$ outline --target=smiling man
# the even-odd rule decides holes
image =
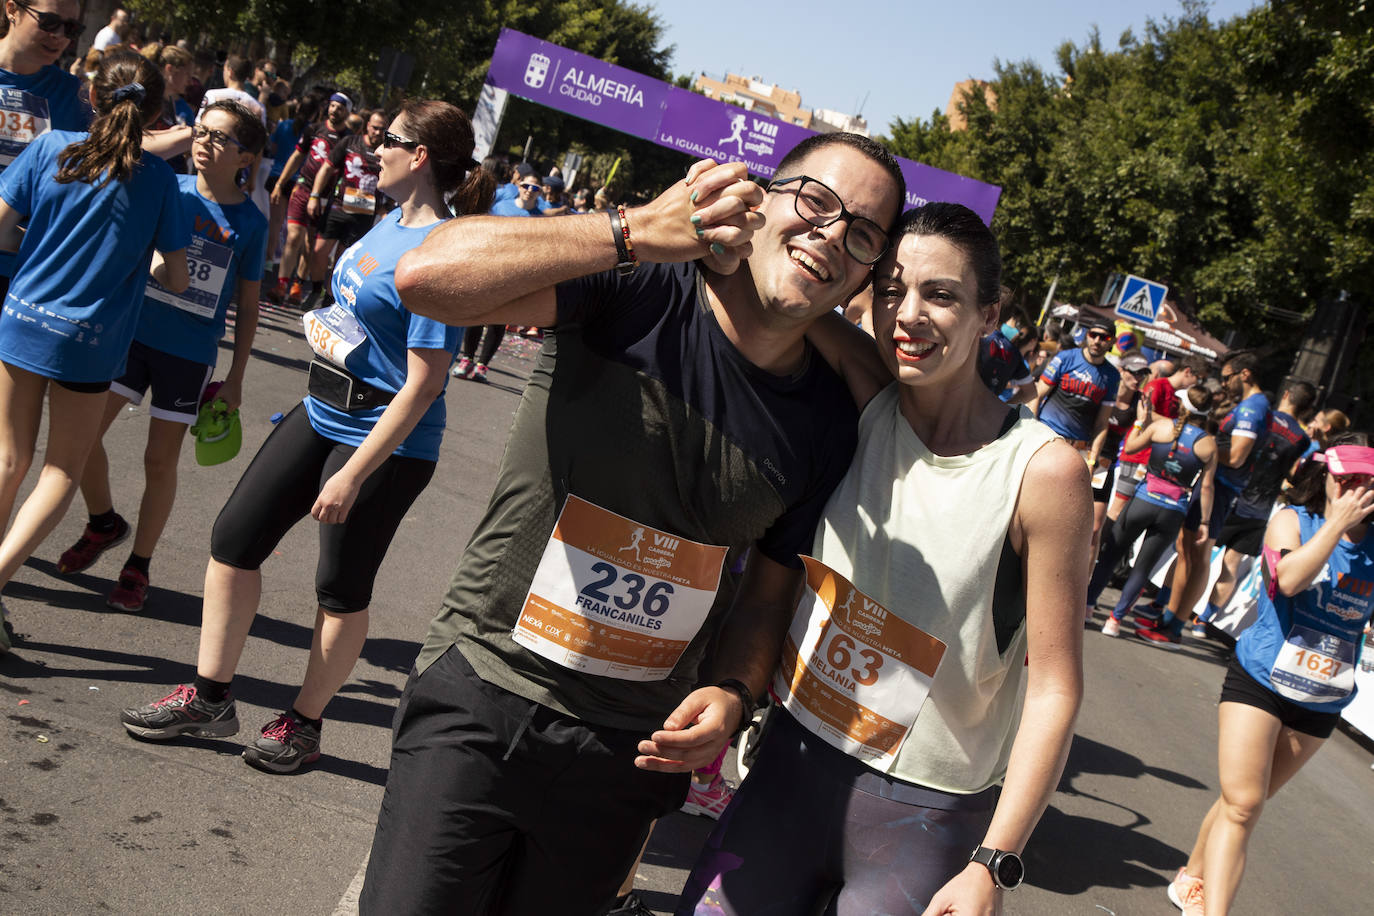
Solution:
[[[1090,468],[1095,468],[1106,433],[1108,420],[1120,381],[1120,372],[1105,359],[1113,345],[1114,331],[1111,321],[1096,317],[1088,320],[1083,345],[1080,349],[1059,353],[1050,361],[1037,382],[1038,417],[1083,454]]]
[[[493,498],[463,556],[401,700],[391,763],[360,912],[603,913],[642,846],[652,820],[681,806],[692,769],[708,764],[748,718],[774,667],[801,581],[799,552],[808,549],[821,508],[853,457],[857,413],[846,387],[804,340],[807,327],[869,281],[905,192],[897,162],[876,143],[848,133],[810,137],[784,159],[766,193],[746,178],[743,165],[696,164],[687,178],[644,207],[546,221],[471,217],[442,226],[398,267],[397,281],[409,309],[454,324],[511,323],[551,328],[517,412]],[[710,251],[730,273],[714,272],[696,262]],[[524,252],[514,270],[508,252]]]

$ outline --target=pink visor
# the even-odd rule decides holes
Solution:
[[[1351,445],[1343,445],[1330,448],[1316,456],[1317,460],[1324,461],[1331,474],[1338,475],[1364,474],[1374,475],[1374,447]]]

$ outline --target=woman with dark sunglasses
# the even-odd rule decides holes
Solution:
[[[1260,592],[1257,620],[1240,635],[1222,687],[1218,710],[1220,795],[1204,818],[1188,861],[1168,887],[1169,898],[1188,916],[1201,916],[1204,912],[1210,916],[1230,912],[1246,862],[1247,847],[1265,803],[1314,755],[1333,731],[1342,709],[1353,700],[1356,689],[1354,673],[1363,644],[1362,633],[1374,610],[1374,542],[1370,522],[1374,509],[1374,452],[1365,433],[1347,433],[1302,468],[1287,495],[1289,506],[1273,515],[1266,530],[1262,558],[1265,588]],[[1274,911],[1300,911],[1299,900],[1267,905]]]
[[[0,173],[12,163],[31,141],[48,130],[85,131],[91,119],[91,108],[80,96],[82,81],[63,71],[55,62],[84,29],[79,0],[34,0],[30,2],[4,1],[4,18],[0,22],[0,90],[18,90],[0,92]],[[0,252],[0,297],[7,289],[15,268],[15,254]]]

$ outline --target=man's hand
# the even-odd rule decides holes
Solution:
[[[1003,892],[993,881],[991,875],[985,866],[970,862],[967,867],[942,887],[932,898],[921,916],[997,916],[1001,913]]]
[[[632,234],[631,239],[641,260],[664,263],[692,261],[712,253],[717,257],[711,268],[730,273],[752,252],[751,237],[763,224],[763,216],[754,210],[763,200],[763,190],[747,178],[747,171],[742,163],[718,164],[711,160],[702,160],[693,165],[686,179],[673,185],[651,203],[628,214]]]
[[[641,754],[634,762],[641,769],[672,773],[689,772],[711,764],[724,746],[729,742],[741,720],[744,710],[743,700],[733,690],[712,686],[698,689],[689,694],[665,721],[663,728],[637,746]]]

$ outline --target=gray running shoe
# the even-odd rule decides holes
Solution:
[[[144,739],[163,740],[187,734],[199,737],[226,737],[236,734],[240,728],[232,695],[227,695],[221,703],[211,703],[200,697],[193,685],[180,685],[170,694],[143,707],[124,709],[120,715],[121,722],[130,734]]]
[[[300,720],[290,712],[284,712],[262,729],[261,736],[243,751],[243,758],[247,763],[257,768],[274,773],[291,773],[299,769],[302,765],[316,761],[320,757],[321,730]]]

